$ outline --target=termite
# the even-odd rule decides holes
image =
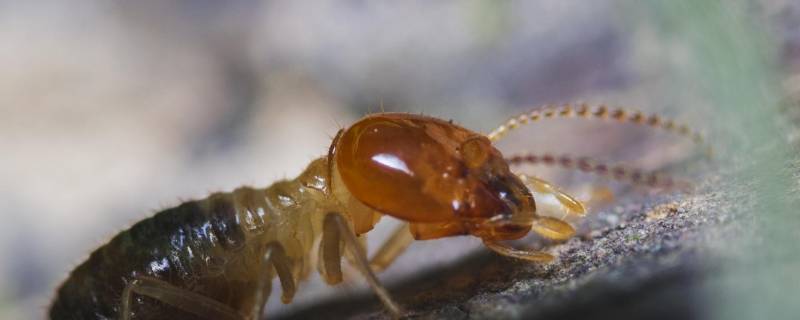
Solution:
[[[93,252],[87,260],[74,269],[58,290],[49,311],[50,319],[259,319],[270,294],[273,277],[278,276],[284,303],[292,302],[298,283],[310,274],[313,260],[323,279],[330,285],[342,282],[341,257],[358,269],[392,317],[399,317],[404,313],[373,273],[386,268],[414,240],[427,240],[466,235],[480,238],[487,247],[500,255],[537,262],[548,262],[554,257],[546,252],[514,249],[505,242],[524,237],[531,231],[547,239],[564,240],[572,237],[576,230],[562,219],[538,215],[534,195],[548,195],[557,198],[566,214],[584,215],[585,205],[543,180],[514,173],[508,163],[539,161],[535,154],[507,159],[492,143],[522,124],[558,117],[606,118],[656,127],[701,139],[687,128],[657,117],[602,106],[568,105],[536,110],[512,119],[486,136],[450,122],[422,115],[399,113],[370,114],[337,133],[326,155],[311,162],[297,178],[277,182],[266,188],[241,187],[231,192],[218,193],[162,211],[133,225]],[[362,240],[384,214],[406,222],[390,235],[371,260],[367,260]],[[541,156],[542,161],[635,179],[630,172],[563,157]],[[647,182],[657,183],[655,176]]]

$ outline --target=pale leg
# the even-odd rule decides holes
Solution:
[[[409,230],[408,223],[404,223],[395,229],[389,237],[381,246],[370,261],[369,265],[374,272],[380,272],[386,269],[398,256],[402,254],[405,250],[414,240],[413,236]]]
[[[488,248],[497,253],[504,256],[519,259],[535,262],[543,263],[544,262],[551,262],[554,258],[553,256],[547,253],[538,251],[531,251],[515,249],[503,244],[496,242],[490,242],[484,241],[484,243]]]
[[[230,307],[212,299],[188,290],[180,288],[163,281],[151,278],[143,277],[139,277],[129,283],[123,292],[121,310],[120,316],[122,320],[129,320],[132,312],[131,305],[134,293],[140,295],[152,298],[179,309],[210,320],[220,319],[227,320],[238,320],[245,319]]]
[[[381,284],[370,268],[367,259],[363,253],[363,249],[361,249],[358,240],[344,218],[340,214],[334,213],[329,213],[325,219],[325,224],[334,223],[338,226],[339,233],[345,245],[353,256],[355,267],[360,270],[370,286],[387,309],[395,318],[399,318],[401,314],[401,309],[393,300],[386,289]]]
[[[338,225],[335,220],[326,217],[323,223],[323,228],[322,237],[319,248],[319,270],[322,277],[329,285],[340,283],[343,279],[341,265],[341,260],[342,254],[341,249],[341,237]]]
[[[262,319],[266,305],[266,303],[269,299],[271,292],[272,286],[272,282],[274,275],[273,270],[269,270],[263,273],[259,279],[261,291],[257,293],[257,294],[254,300],[262,303],[251,311],[248,319]],[[269,267],[270,263],[266,263],[265,266]]]
[[[267,262],[267,266],[272,265],[279,278],[282,288],[282,294],[281,299],[284,304],[290,303],[296,291],[296,283],[292,273],[291,262],[286,255],[284,248],[276,242],[273,242],[268,245],[265,255],[265,259]]]

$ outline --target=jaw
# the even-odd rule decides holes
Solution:
[[[531,225],[525,225],[509,223],[493,223],[488,225],[484,224],[481,228],[475,229],[470,231],[471,234],[484,240],[484,242],[488,242],[512,240],[516,240],[525,237],[531,229]]]
[[[500,223],[495,222],[491,223],[476,223],[473,221],[466,222],[457,220],[447,222],[429,223],[409,223],[410,231],[416,240],[429,240],[454,236],[467,235],[471,235],[482,239],[489,242],[511,240],[516,240],[525,237],[531,230],[532,224]]]
[[[410,223],[409,225],[411,233],[416,240],[429,240],[441,238],[468,234],[468,232],[464,225],[458,221],[453,221],[449,222],[427,223]]]

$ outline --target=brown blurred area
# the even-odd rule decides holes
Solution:
[[[319,2],[247,1],[149,1],[0,2],[0,241],[0,319],[41,318],[55,287],[69,270],[112,235],[161,208],[244,184],[263,186],[298,173],[309,161],[324,153],[335,131],[365,114],[382,110],[424,113],[451,119],[485,133],[512,115],[540,104],[582,100],[631,106],[673,117],[700,128],[711,127],[709,110],[694,92],[673,93],[663,74],[682,59],[681,45],[661,39],[632,6],[613,1],[571,2],[552,0],[525,2],[468,1],[375,3],[364,1]],[[658,168],[664,158],[675,153],[669,137],[624,126],[556,120],[520,134],[502,148],[589,155],[608,161],[624,161]],[[424,270],[421,266],[452,258],[480,246],[470,239],[418,244],[390,270],[387,278]],[[357,288],[361,281],[331,289],[315,281],[301,286],[297,305],[313,303],[315,297]],[[779,28],[797,28],[798,22],[782,12],[798,12],[787,0],[774,14]],[[787,37],[786,60],[798,67],[798,33]],[[284,308],[273,298],[270,314]],[[375,233],[381,235],[388,227],[382,226]],[[786,85],[798,87],[796,78]]]

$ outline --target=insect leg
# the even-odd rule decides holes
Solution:
[[[132,314],[131,305],[134,293],[158,300],[164,303],[193,314],[209,319],[240,320],[244,318],[234,310],[228,306],[212,299],[185,289],[180,288],[163,281],[146,277],[138,277],[130,282],[123,291],[120,318],[123,320],[129,320]]]
[[[324,280],[331,285],[342,282],[341,257],[341,238],[338,225],[334,220],[326,217],[323,223],[323,228],[322,239],[320,243],[319,256],[319,269]]]
[[[378,297],[395,319],[401,316],[401,309],[393,300],[386,289],[381,284],[370,268],[367,259],[364,254],[355,235],[348,225],[344,218],[339,213],[329,213],[325,218],[325,224],[334,223],[338,228],[340,235],[343,239],[345,246],[353,256],[355,267],[361,271],[363,275]]]
[[[261,319],[264,313],[264,309],[269,298],[271,294],[272,285],[272,281],[274,277],[274,274],[272,270],[268,270],[262,274],[259,279],[261,291],[257,293],[257,294],[254,300],[257,301],[264,301],[258,307],[253,309],[250,314],[248,319]],[[269,266],[268,262],[264,265]]]
[[[488,248],[497,253],[503,256],[535,262],[551,262],[554,258],[553,256],[547,253],[538,251],[529,251],[512,248],[499,242],[494,242],[484,241],[484,243]]]
[[[374,272],[380,272],[386,269],[399,255],[403,253],[408,246],[413,242],[414,238],[410,231],[407,223],[403,223],[394,230],[390,236],[381,246],[375,255],[371,259],[369,264]]]
[[[267,248],[264,258],[268,265],[272,264],[279,278],[282,288],[282,294],[281,299],[284,304],[290,303],[296,291],[296,285],[294,277],[291,270],[291,262],[287,256],[283,247],[277,242],[271,242],[267,247]]]
[[[353,255],[346,252],[344,258],[348,260],[350,268],[342,269],[344,279],[352,279],[356,278],[356,274],[353,273],[353,268],[352,268],[355,264]],[[359,236],[358,235],[357,239],[359,243],[358,247],[362,250],[362,255],[366,256],[368,251],[367,248],[368,245],[367,240],[367,234],[363,234]]]

